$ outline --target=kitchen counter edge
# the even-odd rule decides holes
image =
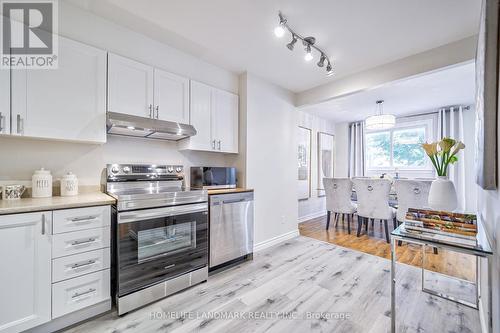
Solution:
[[[94,193],[85,193],[74,196],[65,197],[57,196],[46,198],[22,198],[18,200],[0,200],[0,215],[35,212],[86,207],[105,205],[111,205],[115,203],[115,199],[102,192],[96,192]]]
[[[247,192],[251,192],[255,191],[253,189],[241,188],[233,188],[231,189],[220,189],[208,190],[208,195],[226,194],[233,193]]]

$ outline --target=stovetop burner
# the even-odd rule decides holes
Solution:
[[[184,179],[183,167],[179,165],[157,165],[135,164],[108,164],[106,168],[106,192],[117,200],[117,211],[169,206],[193,203],[206,202],[208,198],[206,191],[196,190],[192,191],[186,190]]]

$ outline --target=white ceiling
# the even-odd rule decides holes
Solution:
[[[308,0],[184,0],[180,1],[150,0],[65,0],[115,22],[126,26],[236,73],[248,71],[296,93],[328,82],[334,79],[383,64],[476,34],[478,29],[480,0]],[[288,36],[278,40],[272,32],[277,22],[278,9],[287,16],[289,24],[300,34],[316,36],[318,45],[332,56],[335,66],[335,75],[329,78],[325,76],[325,70],[316,67],[317,57],[307,64],[303,59],[303,50],[298,46],[292,54],[285,46],[289,40]]]
[[[362,120],[375,113],[375,101],[384,99],[384,113],[389,113],[398,116],[433,110],[443,106],[463,104],[468,105],[474,103],[475,93],[475,67],[473,62],[463,65],[457,66],[388,84],[375,88],[335,99],[319,104],[302,108],[301,110],[336,122],[342,122]]]

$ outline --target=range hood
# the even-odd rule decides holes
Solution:
[[[108,134],[128,136],[177,141],[187,137],[196,135],[196,130],[192,125],[137,116],[113,112],[107,112],[107,130]]]

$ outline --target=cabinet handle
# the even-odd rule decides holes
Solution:
[[[218,140],[218,149],[220,152],[221,148],[221,140]]]
[[[89,239],[82,241],[73,241],[71,244],[71,246],[76,246],[84,244],[91,243],[96,241],[96,238],[89,238]]]
[[[4,129],[3,124],[4,117],[2,113],[0,111],[0,133],[3,132]]]
[[[88,294],[93,292],[97,290],[94,288],[90,288],[90,289],[84,292],[79,293],[75,293],[72,297],[72,299]]]
[[[95,260],[90,260],[84,263],[75,264],[71,266],[71,269],[75,270],[76,269],[90,265],[94,264],[97,261]]]
[[[20,114],[17,114],[16,121],[17,119],[17,132],[18,134],[22,134],[24,131],[24,124],[23,119],[22,119]]]
[[[216,140],[212,140],[212,147],[215,151],[216,147]]]
[[[96,216],[86,216],[82,217],[72,218],[70,221],[75,223],[91,221],[92,220],[94,220],[98,217]]]
[[[149,117],[152,118],[153,118],[153,108],[152,104],[149,104]]]
[[[156,119],[159,119],[159,105],[157,105],[156,108]]]
[[[45,235],[46,223],[45,214],[42,214],[42,225],[41,234],[44,235]]]

